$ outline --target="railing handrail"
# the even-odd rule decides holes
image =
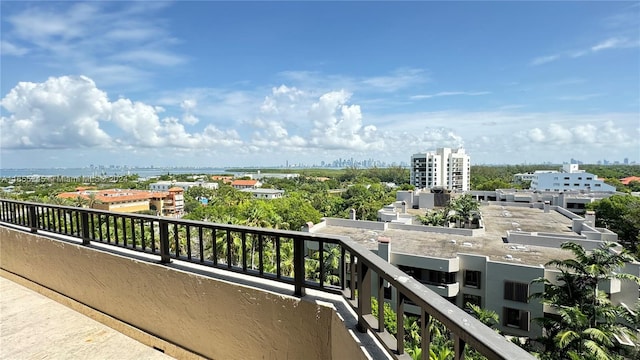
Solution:
[[[381,293],[384,280],[397,289],[399,295],[398,328],[398,351],[401,356],[404,350],[400,350],[403,329],[401,325],[404,302],[405,298],[421,308],[423,321],[422,328],[425,332],[425,319],[431,316],[443,323],[454,335],[456,358],[463,358],[464,345],[468,344],[490,359],[534,359],[528,352],[513,344],[466,312],[438,295],[419,281],[406,274],[360,244],[345,236],[312,233],[274,229],[259,228],[247,226],[178,219],[140,214],[118,213],[104,210],[0,199],[0,222],[11,223],[6,217],[5,204],[12,204],[30,209],[26,213],[27,217],[35,217],[37,207],[76,212],[83,218],[89,215],[102,215],[132,220],[139,219],[162,224],[186,225],[191,227],[267,236],[294,240],[294,273],[299,274],[298,270],[302,269],[302,281],[298,276],[295,281],[297,295],[304,294],[304,288],[309,286],[304,282],[304,262],[302,241],[313,241],[326,244],[338,244],[342,249],[343,258],[346,250],[357,259],[357,278],[359,286],[358,308],[355,310],[358,314],[359,328],[363,330],[370,329],[374,334],[383,330],[367,323],[366,317],[371,314],[370,304],[366,301],[360,301],[376,295],[370,290],[371,271],[378,275],[380,287],[377,294]],[[82,228],[82,234],[75,235],[88,243],[86,237],[88,230]],[[346,279],[345,270],[343,268],[341,281],[343,290]],[[31,223],[32,231],[47,230]],[[320,286],[311,288],[327,291],[320,280]],[[164,260],[168,263],[168,247],[167,254],[162,254]],[[429,351],[423,351],[423,358],[428,358]],[[354,295],[352,290],[349,295],[352,300]]]

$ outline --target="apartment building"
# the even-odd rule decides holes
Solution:
[[[542,206],[543,203],[548,203],[553,206],[559,206],[577,214],[584,214],[586,211],[586,206],[590,203],[607,198],[615,194],[614,192],[576,190],[554,191],[524,190],[520,189],[497,189],[494,191],[484,191],[474,190],[469,192],[477,201],[499,202],[504,205],[538,204],[534,206]]]
[[[82,198],[86,202],[88,207],[102,210],[120,212],[135,212],[150,210],[150,199],[155,198],[161,198],[167,195],[160,192],[156,192],[139,190],[115,189],[96,190],[84,189],[79,189],[78,191],[61,193],[57,195],[58,198],[69,199],[73,199]]]
[[[511,206],[500,204],[486,204],[481,206],[484,229],[462,229],[411,225],[394,222],[378,222],[328,218],[308,230],[315,233],[348,236],[421,282],[441,296],[463,309],[469,302],[500,314],[499,329],[508,335],[534,337],[541,335],[541,329],[532,319],[548,316],[551,310],[536,300],[529,300],[530,295],[544,290],[543,284],[531,283],[535,279],[544,277],[554,282],[558,271],[543,265],[553,259],[565,259],[572,256],[570,252],[560,249],[560,244],[567,241],[578,243],[588,250],[596,249],[603,241],[617,242],[617,235],[609,230],[594,227],[593,214],[582,217],[558,206],[539,204],[518,204]],[[632,283],[614,282],[602,286],[614,303],[633,307],[639,296],[638,286]],[[386,288],[384,297],[394,306],[397,296],[394,288]],[[629,263],[622,271],[638,275],[640,271],[640,263]],[[419,309],[408,304],[405,308],[409,314],[419,315]]]
[[[256,199],[273,199],[282,198],[285,192],[284,190],[274,189],[263,189],[259,188],[259,189],[246,188],[239,191],[246,192],[252,194],[252,197]]]
[[[587,191],[614,192],[616,191],[615,187],[607,184],[603,180],[599,179],[596,175],[580,170],[578,164],[564,164],[561,171],[536,172],[532,178],[530,187],[532,190],[549,191],[583,190]]]
[[[239,180],[234,180],[230,185],[235,188],[240,190],[243,189],[255,189],[259,188],[263,185],[260,181],[256,180],[249,180],[237,179]]]
[[[463,192],[469,190],[470,186],[470,157],[465,152],[463,148],[454,149],[448,148],[439,148],[435,151],[415,154],[411,156],[410,171],[410,183],[418,188],[444,188],[453,191]]]
[[[79,188],[77,191],[58,194],[57,197],[64,199],[73,199],[82,198],[86,204],[85,206],[95,209],[118,212],[125,212],[130,213],[150,210],[155,211],[157,215],[174,216],[184,214],[184,190],[180,187],[174,187],[164,191],[139,190],[125,189],[108,189],[100,190]]]
[[[157,181],[149,185],[150,190],[157,191],[169,191],[170,188],[176,187],[180,187],[186,191],[193,187],[201,187],[209,189],[218,189],[219,184],[215,182],[206,182],[202,181],[188,182],[166,181]]]

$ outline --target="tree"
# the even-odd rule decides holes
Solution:
[[[614,336],[634,338],[631,327],[619,320],[628,318],[631,314],[624,307],[613,305],[604,292],[598,288],[603,282],[614,280],[631,281],[640,284],[638,276],[616,271],[634,258],[625,250],[618,252],[613,249],[617,244],[607,243],[589,253],[580,245],[570,242],[564,242],[560,248],[573,252],[574,258],[549,261],[546,266],[557,268],[560,272],[556,283],[544,278],[534,280],[535,283],[545,283],[545,291],[533,294],[531,298],[539,298],[543,304],[550,306],[558,315],[535,319],[543,328],[543,336],[537,340],[545,347],[541,357],[545,359],[615,359],[617,353],[622,350],[622,346],[614,341]]]
[[[596,226],[603,227],[617,233],[620,241],[626,248],[637,256],[640,252],[638,246],[640,243],[640,198],[630,195],[612,195],[614,196],[594,202],[587,205],[587,209],[594,210],[596,214]]]

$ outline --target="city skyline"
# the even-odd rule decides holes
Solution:
[[[218,167],[313,163],[333,159],[375,159],[388,163],[407,162],[412,154],[444,147],[465,147],[474,164],[562,163],[573,157],[590,164],[605,159],[640,161],[640,109],[640,7],[638,2],[538,2],[401,2],[288,2],[266,3],[191,2],[1,2],[1,168],[82,167],[92,163],[170,166],[203,166]]]

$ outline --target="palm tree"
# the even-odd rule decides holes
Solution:
[[[621,349],[621,345],[613,341],[614,336],[633,339],[632,328],[619,320],[629,318],[630,312],[623,307],[613,305],[599,286],[602,282],[615,280],[630,281],[640,284],[640,277],[629,274],[616,272],[627,262],[633,260],[632,256],[625,250],[618,252],[614,248],[617,244],[607,243],[588,253],[581,245],[570,242],[562,243],[561,248],[572,252],[575,258],[549,261],[546,266],[555,266],[560,272],[556,284],[542,278],[534,280],[535,283],[545,283],[544,292],[534,294],[530,297],[540,299],[542,303],[552,307],[559,316],[551,316],[535,319],[544,329],[542,337],[538,340],[544,347],[543,358],[555,359],[560,358],[610,359]],[[561,354],[568,354],[564,358]]]

